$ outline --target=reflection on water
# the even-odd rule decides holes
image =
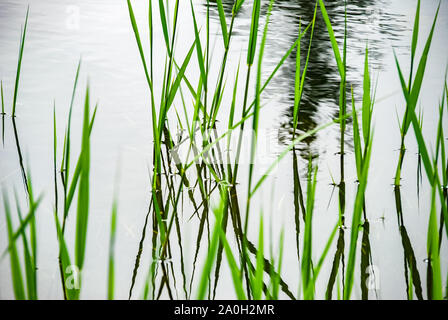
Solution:
[[[317,19],[313,36],[308,68],[304,90],[298,117],[299,121],[298,128],[304,132],[314,129],[320,122],[339,117],[339,87],[340,79],[333,56],[326,27],[321,15],[317,15]],[[372,61],[380,61],[384,51],[389,50],[383,39],[395,34],[398,38],[400,28],[394,22],[400,17],[396,15],[383,15],[382,11],[388,1],[371,1],[356,1],[347,7],[349,14],[347,18],[347,60],[364,53],[365,39],[370,39],[369,46]],[[278,78],[282,78],[279,84],[274,83],[272,87],[273,92],[282,88],[290,88],[290,93],[285,95],[282,102],[285,106],[283,112],[286,119],[280,126],[280,142],[289,143],[291,136],[291,131],[293,120],[293,111],[294,97],[293,90],[294,86],[296,50],[288,59]],[[281,16],[289,16],[298,17],[305,22],[311,21],[313,17],[314,5],[313,1],[280,1],[276,12]],[[345,15],[344,0],[328,2],[327,9],[337,36],[341,53],[343,48],[344,21]],[[348,63],[348,89],[352,84],[356,89],[362,78],[360,72],[350,69],[350,63]],[[300,20],[296,18],[295,26],[290,28],[289,35],[285,28],[270,38],[279,38],[280,34],[287,35],[291,44],[297,37],[297,32],[290,32],[298,29]],[[303,64],[305,63],[310,36],[308,32],[302,42],[301,59]],[[306,157],[311,150],[316,136],[308,139],[302,147],[302,155]],[[368,31],[357,27],[365,24],[371,25]],[[385,27],[379,27],[386,21]],[[322,111],[326,115],[322,120]],[[378,18],[379,24],[375,23]]]
[[[387,12],[391,0],[364,0],[348,3],[347,8],[347,30],[348,92],[352,84],[356,93],[360,93],[358,88],[362,80],[361,68],[353,67],[351,60],[357,61],[363,56],[368,42],[371,69],[378,71],[385,67],[382,63],[383,55],[391,52],[391,46],[401,46],[400,40],[406,30],[404,23],[404,16],[397,12]],[[307,74],[298,119],[298,131],[303,132],[311,130],[323,123],[339,117],[339,87],[340,79],[334,58],[325,24],[321,15],[317,14]],[[313,18],[315,2],[304,0],[277,0],[273,8],[265,52],[266,70],[271,70],[282,56],[297,39],[300,27],[304,29]],[[291,143],[293,120],[294,88],[297,50],[295,49],[282,66],[266,90],[264,97],[278,97],[275,101],[283,116],[278,129],[278,139],[281,146]],[[345,0],[327,2],[326,7],[339,43],[341,54],[343,49],[345,13]],[[248,21],[236,23],[234,36],[244,41],[248,34],[248,27],[250,23],[250,6],[246,6],[244,10],[239,14],[238,19],[246,19]],[[313,134],[297,147],[305,161],[311,154],[314,158],[319,153],[313,147],[319,137]],[[301,57],[302,71],[306,60],[310,37],[309,31],[301,41]],[[230,18],[232,12],[233,0],[224,0],[222,5]],[[212,2],[211,17],[218,22],[219,18],[216,7]],[[268,3],[263,1],[261,10],[262,18],[266,14]]]

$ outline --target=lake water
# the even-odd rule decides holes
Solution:
[[[77,63],[83,57],[73,116],[72,153],[78,155],[81,135],[82,106],[86,84],[90,84],[92,103],[99,102],[91,143],[91,198],[87,256],[83,272],[82,299],[106,298],[109,227],[116,171],[120,170],[118,224],[116,250],[116,297],[125,300],[128,296],[138,247],[150,200],[150,176],[153,147],[149,93],[129,17],[126,1],[66,1],[50,0],[30,2],[30,13],[19,89],[15,132],[10,117],[21,29],[25,18],[28,1],[1,0],[0,5],[0,76],[3,82],[6,113],[2,126],[4,141],[0,151],[0,185],[12,195],[15,187],[24,206],[26,200],[17,148],[19,144],[25,166],[30,168],[35,192],[46,195],[37,213],[39,243],[38,268],[39,297],[43,299],[62,298],[58,264],[58,246],[53,216],[54,204],[53,158],[53,103],[56,107],[58,150],[60,156]],[[405,107],[393,55],[394,49],[407,76],[413,23],[417,1],[379,0],[350,1],[348,8],[348,82],[353,86],[358,107],[361,103],[364,51],[368,44],[373,82],[377,87],[374,121],[375,133],[366,200],[367,215],[370,222],[371,267],[375,272],[376,290],[368,291],[371,299],[406,299],[407,283],[402,238],[397,221],[393,182],[400,144],[398,115],[401,120]],[[252,200],[249,239],[256,244],[259,215],[263,211],[266,231],[270,229],[275,249],[281,228],[285,229],[285,249],[282,277],[296,296],[300,279],[296,250],[293,155],[291,151],[281,162]],[[298,148],[298,166],[303,188],[306,184],[307,160],[311,156],[319,167],[313,228],[313,257],[316,262],[338,218],[338,187],[331,182],[339,182],[340,134],[338,125],[334,125],[299,143]],[[259,127],[260,132],[255,173],[255,181],[291,142],[292,132],[296,52],[294,49],[263,93]],[[305,132],[339,117],[339,76],[324,22],[318,11],[304,94],[299,115],[299,130]],[[431,191],[424,176],[420,192],[417,198],[417,146],[411,132],[406,144],[407,152],[403,168],[401,193],[406,231],[411,241],[423,287],[426,288],[427,228]],[[314,1],[277,0],[273,7],[263,62],[263,79],[267,78],[281,58],[297,38],[298,30],[313,19]],[[441,97],[447,63],[448,5],[442,2],[420,97],[424,116],[424,134],[428,141],[435,141],[439,101]],[[247,0],[235,21],[226,75],[227,85],[218,119],[218,131],[225,132],[236,70],[241,61],[240,81],[237,99],[241,102],[244,94],[247,42],[250,29],[252,2]],[[188,281],[191,274],[199,220],[189,219],[194,210],[186,195],[183,200],[181,224],[185,271]],[[347,225],[350,225],[357,183],[350,122],[346,134],[345,179],[346,183]],[[176,43],[176,57],[181,62],[194,40],[193,24],[189,1],[180,1],[179,32]],[[211,78],[216,78],[223,49],[217,8],[211,5]],[[420,46],[416,52],[419,57],[438,4],[436,0],[422,2],[420,22]],[[147,236],[132,298],[140,298],[151,257],[151,239]],[[161,79],[165,58],[165,46],[158,16],[155,25],[154,73]],[[325,1],[338,39],[344,34],[344,1]],[[324,299],[336,252],[335,240],[317,282],[316,297]],[[0,298],[14,298],[9,268],[9,259],[0,260]],[[216,298],[235,298],[227,264],[223,263]],[[132,2],[147,51],[147,1]],[[171,262],[178,285],[172,284],[175,298],[184,298],[178,249],[173,249]],[[247,196],[247,164],[242,159],[237,189],[243,205]],[[198,22],[205,29],[207,2],[194,0]],[[2,206],[0,222],[0,251],[7,247],[6,223]],[[69,217],[66,237],[70,247],[74,244],[75,213]],[[442,274],[445,282],[448,263],[448,248],[445,240],[441,246]],[[192,63],[186,75],[196,80],[199,73],[197,63]],[[353,298],[361,298],[359,275],[356,275]],[[262,1],[260,28],[264,26],[268,2]],[[206,250],[206,238],[196,265],[201,270]],[[176,114],[171,110],[168,117],[171,129],[177,128]],[[232,1],[223,0],[224,8],[230,21]],[[177,97],[173,105],[183,118],[182,101]],[[350,232],[348,227],[338,238],[344,237],[348,248]],[[302,44],[302,61],[306,58],[307,37]],[[236,117],[241,114],[241,103],[237,106]],[[156,96],[162,91],[156,84]],[[185,87],[183,93],[191,102]],[[161,298],[169,298],[164,291]]]

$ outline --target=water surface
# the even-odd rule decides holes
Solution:
[[[53,216],[52,111],[55,103],[58,127],[59,151],[62,146],[72,87],[78,61],[82,56],[82,69],[73,117],[73,153],[79,152],[83,94],[88,81],[91,88],[92,103],[98,102],[98,113],[92,137],[91,204],[88,247],[81,298],[105,298],[109,223],[115,173],[120,168],[119,226],[116,252],[117,260],[116,286],[117,298],[127,298],[139,242],[150,199],[150,166],[152,162],[152,134],[149,96],[125,1],[46,1],[30,2],[30,15],[22,70],[15,129],[9,116],[3,117],[4,143],[0,150],[0,184],[11,192],[15,188],[24,202],[25,196],[17,145],[26,167],[30,168],[35,189],[46,196],[38,213],[39,249],[39,294],[42,299],[61,297],[57,259],[58,252]],[[374,124],[375,130],[374,149],[366,199],[370,228],[371,262],[378,276],[377,288],[369,292],[369,298],[405,299],[407,286],[402,240],[404,227],[412,244],[423,287],[426,288],[426,239],[430,191],[425,183],[417,200],[417,147],[413,139],[409,139],[401,189],[405,227],[397,221],[393,184],[400,142],[397,114],[402,118],[404,103],[393,58],[393,49],[407,72],[414,14],[417,1],[365,0],[348,3],[348,79],[359,105],[362,89],[362,75],[365,47],[369,48],[372,79],[377,86]],[[331,183],[340,179],[340,135],[338,126],[333,126],[299,143],[296,156],[292,153],[285,158],[253,200],[250,239],[257,240],[258,213],[262,211],[276,240],[281,228],[285,227],[285,256],[283,278],[295,294],[299,281],[294,224],[294,176],[299,176],[305,186],[307,162],[310,155],[319,167],[313,239],[317,260],[337,219],[338,211],[338,188]],[[339,77],[324,23],[318,11],[304,94],[299,115],[299,130],[305,132],[339,117]],[[258,144],[256,177],[291,143],[296,53],[294,49],[263,94],[260,128],[263,137]],[[277,0],[273,8],[263,63],[263,75],[265,80],[284,54],[297,38],[298,31],[312,20],[314,9],[313,1]],[[442,3],[421,95],[421,106],[424,111],[424,130],[429,140],[434,139],[438,105],[447,63],[448,5]],[[0,76],[4,85],[6,111],[10,115],[20,34],[28,2],[3,0],[0,5]],[[231,85],[240,62],[240,79],[245,79],[245,58],[251,18],[251,2],[247,0],[235,22],[227,75],[228,85],[217,130],[225,130],[231,96]],[[198,220],[189,220],[193,207],[185,201],[182,216],[182,228],[186,274],[191,275]],[[347,218],[349,222],[356,188],[356,172],[353,161],[351,124],[347,127],[345,167]],[[188,1],[181,1],[177,57],[183,58],[194,39],[193,26]],[[212,59],[220,59],[223,53],[217,8],[210,5]],[[337,35],[340,40],[344,31],[344,1],[331,1],[326,5]],[[422,2],[420,35],[422,43],[429,31],[438,0]],[[323,298],[337,255],[334,244],[319,278],[317,298]],[[13,298],[8,259],[0,262],[0,298]],[[150,260],[150,240],[146,239],[134,297],[139,297]],[[216,298],[235,298],[226,265],[223,269]],[[146,21],[147,1],[133,1],[138,23],[143,30],[142,37],[147,36]],[[243,162],[238,185],[242,204],[246,196],[247,166]],[[175,250],[171,262],[178,276],[175,297],[183,298],[178,256]],[[206,1],[194,1],[199,25],[205,25]],[[163,74],[164,50],[155,50],[155,74]],[[6,247],[5,219],[0,217],[1,251]],[[448,259],[446,243],[441,243],[442,270],[446,270]],[[159,24],[155,28],[155,43],[162,49],[164,44]],[[74,216],[68,222],[67,239],[74,239]],[[193,80],[199,76],[197,65],[192,64],[187,73]],[[309,40],[307,36],[302,42],[302,62],[305,58]],[[361,298],[358,275],[352,297]],[[223,1],[226,12],[230,17],[233,1]],[[263,26],[268,4],[263,0],[261,21]],[[337,237],[348,242],[350,229]],[[169,120],[172,129],[177,127],[174,112]],[[243,86],[242,81],[237,99],[242,100]],[[176,100],[175,105],[181,110],[181,100]]]

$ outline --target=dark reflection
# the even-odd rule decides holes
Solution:
[[[397,47],[402,34],[406,30],[403,15],[387,12],[390,0],[361,0],[347,3],[347,51],[347,91],[353,85],[355,92],[355,99],[360,100],[356,93],[362,81],[362,68],[355,64],[364,53],[367,42],[369,47],[370,66],[377,71],[382,68],[381,62],[384,54],[391,50],[390,42]],[[319,125],[339,117],[339,89],[340,79],[333,54],[327,30],[319,8],[318,9],[309,63],[298,119],[298,131],[304,132],[314,129]],[[313,18],[315,1],[303,0],[277,0],[273,7],[266,45],[263,71],[266,78],[284,54],[297,39],[300,25],[304,29]],[[279,108],[283,110],[283,116],[279,125],[279,143],[286,145],[290,143],[292,138],[295,70],[296,66],[296,50],[294,50],[264,92],[264,98],[274,99]],[[339,43],[341,54],[344,28],[345,0],[324,1]],[[247,2],[243,6],[236,19],[233,36],[244,42],[249,34],[252,5]],[[297,148],[302,158],[306,161],[310,154],[317,156],[317,135],[304,140]],[[309,33],[302,40],[301,60],[302,70],[305,63],[310,37]],[[234,0],[222,0],[226,16],[230,19]],[[265,16],[269,1],[263,1],[261,10],[260,29],[264,27]],[[214,1],[210,3],[210,17],[218,22],[219,18]]]
[[[406,285],[406,292],[408,300],[411,298],[412,287],[411,289],[410,286],[411,282],[418,300],[423,300],[421,281],[413,248],[404,223],[402,206],[400,186],[395,186],[394,191],[395,201],[397,217],[398,224],[401,237],[404,255],[404,273]],[[430,271],[429,267],[431,263],[428,263],[428,271]],[[428,281],[433,278],[428,277]],[[428,290],[429,293],[431,290]]]
[[[362,300],[369,300],[369,289],[367,285],[369,276],[373,277],[375,279],[377,276],[374,269],[370,267],[374,265],[373,262],[372,251],[370,241],[370,224],[367,216],[365,198],[364,200],[363,211],[363,215],[364,221],[362,225],[362,240],[360,253],[361,257],[360,283],[361,289]],[[378,293],[376,289],[374,291],[376,299],[378,299]]]
[[[235,0],[222,0],[223,8],[226,15],[226,16],[231,17],[232,13],[232,11]],[[216,1],[211,0],[207,1],[207,0],[205,2],[207,6],[207,2],[209,3],[210,7],[215,7],[216,9]],[[219,17],[218,18],[219,20]]]
[[[23,158],[21,149],[20,144],[18,132],[15,120],[15,117],[12,117],[12,123],[14,134],[16,145],[21,173],[24,186],[26,193],[27,197],[29,194],[28,185],[28,181],[26,173],[23,162]]]

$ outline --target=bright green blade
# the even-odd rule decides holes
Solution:
[[[114,299],[115,265],[114,251],[115,251],[116,228],[117,218],[117,203],[116,198],[113,202],[111,220],[110,230],[109,251],[108,279],[108,286],[107,293],[108,291],[107,297],[109,301]]]
[[[340,76],[343,78],[345,74],[343,62],[340,53],[336,39],[332,26],[331,22],[324,4],[323,0],[319,0],[319,4],[323,18],[327,28],[335,58]]]
[[[252,65],[254,61],[256,48],[257,39],[258,31],[258,27],[260,14],[261,0],[254,0],[253,2],[253,6],[250,33],[248,45],[247,59],[247,63],[248,65]]]
[[[78,198],[77,208],[76,227],[75,250],[75,262],[80,271],[83,268],[86,247],[88,218],[89,214],[90,180],[89,182],[90,174],[90,132],[89,127],[90,123],[89,108],[90,110],[89,97],[89,87],[87,86],[84,108],[84,112],[82,136],[81,155],[80,157],[81,161],[81,169],[79,181]]]
[[[223,7],[222,0],[216,0],[218,10],[220,21],[222,34],[224,43],[224,47],[227,47],[229,42],[229,38],[227,30],[227,26],[225,14]]]
[[[15,298],[18,300],[25,300],[26,298],[21,268],[19,257],[15,241],[13,237],[13,229],[10,208],[6,193],[7,192],[3,192],[3,197],[4,207],[7,225],[8,238],[9,244],[10,263],[11,271],[11,276]]]
[[[369,65],[368,53],[368,49],[366,46],[365,55],[364,69],[363,92],[362,115],[362,125],[364,141],[368,141],[370,132],[371,114],[371,98],[370,94],[371,86],[370,82]]]

